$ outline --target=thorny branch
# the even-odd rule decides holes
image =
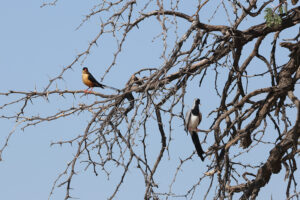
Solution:
[[[0,112],[17,105],[19,111],[15,114],[5,112],[0,116],[1,120],[16,120],[15,126],[9,134],[0,151],[0,159],[15,131],[62,118],[90,113],[92,117],[83,132],[70,140],[54,142],[51,145],[60,145],[71,144],[75,150],[74,156],[63,171],[54,182],[49,198],[50,200],[56,186],[66,188],[65,199],[71,199],[72,182],[80,165],[86,164],[86,169],[91,166],[96,176],[100,171],[110,176],[107,166],[112,163],[118,168],[123,169],[121,177],[109,199],[114,199],[124,183],[130,169],[137,168],[144,179],[145,189],[144,199],[158,199],[162,197],[181,197],[200,199],[194,195],[196,190],[202,187],[201,183],[207,179],[210,183],[205,196],[215,195],[215,199],[230,199],[239,194],[240,199],[256,199],[261,188],[268,184],[272,174],[280,173],[283,164],[288,178],[286,199],[299,198],[299,190],[290,195],[291,184],[298,185],[294,175],[297,167],[295,162],[299,144],[300,128],[300,102],[295,92],[300,76],[300,43],[297,36],[290,42],[281,43],[278,47],[279,34],[289,30],[300,23],[300,7],[292,8],[282,15],[282,22],[279,26],[268,27],[261,19],[256,20],[256,24],[249,24],[246,29],[239,27],[249,19],[261,16],[262,11],[274,1],[259,2],[255,0],[241,2],[237,1],[224,1],[211,13],[211,17],[207,22],[203,15],[206,8],[212,1],[196,1],[196,7],[187,13],[181,11],[181,7],[188,2],[172,1],[170,5],[163,1],[133,1],[100,1],[83,20],[78,29],[92,18],[100,16],[101,24],[99,32],[83,51],[55,77],[51,78],[43,91],[19,91],[15,90],[0,92],[0,96],[6,97],[8,101],[0,104]],[[149,68],[147,63],[129,78],[126,85],[116,93],[104,94],[97,92],[86,94],[81,90],[73,91],[56,88],[52,89],[57,80],[62,79],[69,69],[77,68],[79,64],[83,63],[90,52],[104,36],[109,35],[116,39],[117,47],[111,63],[104,73],[102,81],[113,67],[118,67],[117,59],[129,34],[137,29],[143,29],[147,20],[151,22],[157,20],[161,28],[161,38],[163,45],[161,65]],[[173,158],[171,149],[174,138],[173,131],[174,121],[183,120],[184,100],[187,88],[196,77],[202,78],[198,87],[210,89],[220,96],[218,103],[208,116],[211,120],[208,130],[204,130],[206,136],[213,135],[213,140],[207,142],[208,147],[206,153],[209,158],[202,167],[207,173],[199,175],[197,183],[189,183],[190,187],[185,194],[178,194],[173,188],[179,173],[185,173],[183,167],[195,159],[194,153],[183,159],[174,168],[175,174],[170,180],[169,190],[161,192],[159,188],[160,184],[156,177],[159,172],[159,166],[164,165],[166,154]],[[49,97],[56,96],[67,98],[82,99],[91,95],[98,99],[89,104],[79,103],[51,114],[47,113],[31,115],[27,114],[30,107],[35,105],[38,98],[49,102]],[[270,149],[268,158],[257,165],[246,161],[247,153],[265,145]],[[150,157],[147,141],[152,137],[159,137],[161,142],[156,156]],[[283,47],[290,51],[289,60],[281,66],[277,64],[279,60],[275,52]],[[224,17],[228,23],[214,25],[210,22],[219,10],[224,9]],[[258,77],[265,77],[271,81],[255,88],[247,86],[256,81]],[[268,34],[274,36],[271,50],[267,52],[261,50],[266,42]],[[215,80],[209,85],[202,84],[204,80],[209,80],[208,69],[215,73]],[[297,109],[297,118],[293,121],[287,113],[289,109]],[[152,119],[157,125],[157,131],[148,127]],[[58,0],[41,5],[56,6]],[[172,34],[176,35],[174,43],[168,42]],[[210,102],[204,96],[200,96],[203,102]],[[272,124],[275,128],[273,132],[268,129]],[[185,30],[179,35],[178,29]],[[183,22],[186,28],[180,28]],[[261,61],[259,65],[255,64],[257,60]],[[169,124],[168,133],[165,124]],[[230,10],[235,13],[230,17]]]

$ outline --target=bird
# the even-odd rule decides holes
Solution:
[[[83,67],[82,72],[82,80],[85,85],[88,86],[88,89],[87,88],[84,92],[87,93],[88,90],[89,89],[91,88],[91,89],[90,93],[92,91],[93,87],[99,87],[103,89],[104,89],[105,86],[97,81],[90,72],[89,72],[87,67]]]
[[[201,159],[203,161],[204,161],[204,157],[203,156],[204,152],[201,146],[197,131],[198,132],[201,131],[197,128],[200,123],[202,119],[202,115],[199,109],[200,101],[200,99],[196,98],[194,101],[193,107],[187,113],[185,117],[185,128],[186,132],[189,132],[191,136],[198,155]]]

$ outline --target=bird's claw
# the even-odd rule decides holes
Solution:
[[[83,93],[88,94],[90,94],[94,91],[90,90],[89,92],[89,89],[87,89],[83,91],[85,92]]]
[[[197,132],[201,132],[201,130],[197,128],[193,129],[189,129],[190,132],[194,132],[192,131]]]

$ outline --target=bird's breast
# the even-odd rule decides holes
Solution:
[[[89,74],[82,74],[82,79],[83,83],[89,87],[93,87],[94,86],[93,81],[92,83],[89,79]]]
[[[192,128],[197,128],[198,124],[199,126],[200,121],[199,116],[196,116],[192,114],[190,120],[189,127]]]

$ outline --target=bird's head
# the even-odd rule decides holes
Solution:
[[[84,73],[88,73],[88,68],[87,67],[83,67],[82,72]]]
[[[200,99],[198,98],[197,97],[194,101],[194,105],[196,106],[200,105]]]

